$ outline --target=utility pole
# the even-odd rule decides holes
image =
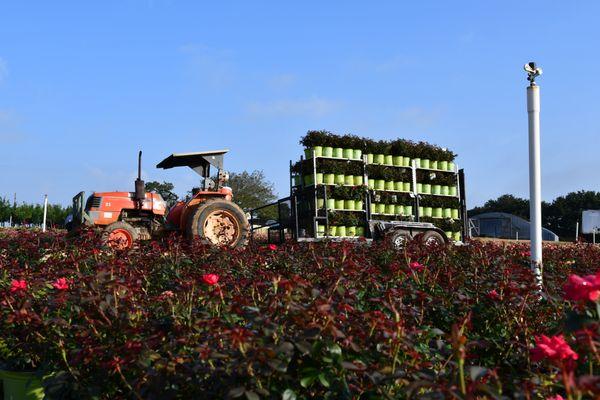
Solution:
[[[46,225],[47,215],[48,197],[46,193],[44,196],[43,219],[42,228],[42,232],[46,232]]]
[[[533,62],[530,62],[523,66],[528,75],[527,79],[530,83],[527,89],[527,103],[528,119],[529,141],[529,175],[530,197],[530,213],[531,267],[535,277],[536,286],[541,290],[543,281],[542,274],[543,261],[542,258],[542,238],[541,215],[541,178],[540,155],[540,91],[539,87],[535,82],[535,78],[542,74],[542,69]]]

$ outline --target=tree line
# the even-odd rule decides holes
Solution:
[[[556,233],[562,240],[576,237],[575,236],[576,223],[581,221],[582,210],[600,210],[600,192],[582,190],[558,197],[551,202],[542,202],[542,226]],[[510,194],[505,194],[496,199],[488,200],[483,206],[474,208],[468,211],[469,217],[488,212],[503,212],[515,215],[525,219],[529,221],[529,200],[517,197]]]
[[[6,223],[11,220],[14,225],[41,225],[43,221],[43,204],[33,204],[25,203],[15,204],[7,198],[0,198],[0,223]],[[47,226],[54,227],[63,227],[66,216],[71,213],[71,207],[64,207],[58,204],[48,204],[47,213]]]

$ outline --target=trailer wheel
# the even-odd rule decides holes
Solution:
[[[408,232],[400,230],[396,230],[391,232],[386,235],[386,241],[395,249],[400,249],[404,247],[411,239],[412,241],[412,236]]]
[[[102,237],[103,243],[107,244],[109,247],[120,250],[133,247],[134,242],[139,238],[136,230],[133,226],[126,222],[118,221],[107,226],[102,233]]]
[[[189,239],[200,238],[204,241],[211,244],[239,248],[244,247],[248,241],[249,225],[243,211],[234,202],[218,199],[220,200],[208,200],[193,210],[188,215],[188,222],[186,225],[186,237]]]
[[[446,244],[446,242],[444,238],[441,234],[437,232],[432,230],[429,230],[419,235],[419,238],[423,244],[430,246],[442,246]]]

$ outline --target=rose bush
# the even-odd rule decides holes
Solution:
[[[4,369],[35,370],[43,376],[47,398],[156,399],[185,398],[332,398],[542,398],[553,396],[599,396],[599,381],[593,373],[599,365],[595,285],[592,277],[600,263],[600,249],[589,245],[545,245],[544,284],[543,299],[536,294],[524,244],[472,243],[468,246],[431,249],[412,244],[399,252],[382,244],[329,243],[252,246],[241,251],[187,244],[170,238],[127,251],[104,250],[92,233],[72,242],[61,234],[3,230],[0,234],[0,360]]]

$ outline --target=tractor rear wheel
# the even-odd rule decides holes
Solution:
[[[216,245],[238,248],[244,247],[248,242],[249,225],[245,215],[241,208],[234,203],[230,201],[218,199],[219,200],[208,200],[197,207],[188,214],[188,221],[185,234],[188,239],[199,238],[208,243]]]
[[[385,239],[393,248],[397,250],[403,248],[412,238],[409,232],[401,230],[396,230],[386,234]]]
[[[102,233],[102,237],[103,243],[107,244],[109,247],[120,250],[133,247],[134,242],[138,239],[138,235],[136,229],[128,223],[123,221],[117,221],[107,226]]]

